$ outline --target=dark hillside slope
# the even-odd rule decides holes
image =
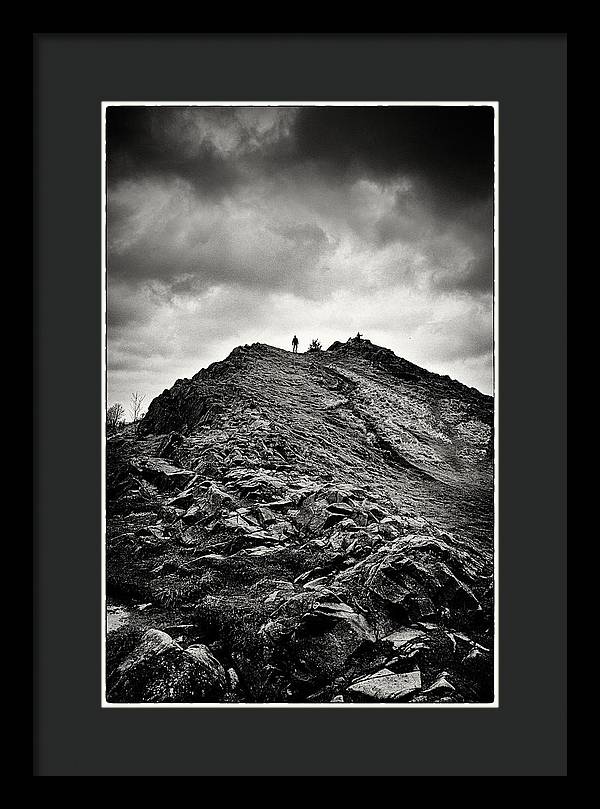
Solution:
[[[107,593],[128,616],[122,629],[109,634],[108,699],[118,701],[255,701],[262,702],[347,701],[488,701],[492,699],[493,648],[493,399],[457,382],[426,371],[363,339],[334,344],[328,351],[297,355],[262,344],[236,348],[228,358],[175,385],[153,400],[136,436],[127,431],[107,441],[108,514]],[[172,661],[166,672],[155,664],[166,656]]]

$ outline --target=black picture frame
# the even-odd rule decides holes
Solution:
[[[35,775],[565,775],[565,684],[564,630],[566,389],[566,34],[34,34],[34,174],[36,179],[34,223],[35,469]],[[395,711],[379,708],[351,711],[288,709],[101,709],[101,642],[101,336],[101,102],[114,100],[349,101],[499,101],[499,126],[499,361],[500,708]]]

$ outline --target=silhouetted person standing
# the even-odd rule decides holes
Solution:
[[[360,342],[363,335],[362,336],[360,332],[357,332],[355,339],[356,342]]]
[[[295,334],[292,340],[292,347],[293,353],[297,353],[298,349],[298,343],[299,343],[298,339],[296,335]]]

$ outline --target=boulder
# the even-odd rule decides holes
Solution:
[[[181,518],[184,523],[188,524],[192,524],[198,521],[202,516],[202,511],[198,505],[191,505],[186,512]]]
[[[392,643],[395,650],[399,649],[411,642],[426,637],[426,633],[418,629],[406,627],[396,630],[384,637],[384,640]]]
[[[223,459],[214,452],[208,450],[194,468],[202,477],[218,478],[223,467]]]
[[[339,505],[351,503],[353,490],[349,488],[329,488],[323,492],[323,496],[327,503],[332,505],[337,504]]]
[[[164,437],[159,446],[158,453],[160,457],[167,459],[172,459],[178,448],[182,445],[184,438],[180,433],[174,431]]]
[[[167,501],[166,505],[181,509],[187,510],[194,502],[195,497],[193,492],[189,491],[185,491],[171,499]]]
[[[326,518],[322,526],[325,530],[334,526],[339,523],[345,519],[344,515],[336,513],[332,513],[334,514],[329,514]]]
[[[275,522],[276,522],[277,518],[271,509],[263,505],[257,506],[253,509],[253,514],[261,525],[266,526],[270,525]]]
[[[348,505],[344,503],[334,503],[327,506],[327,511],[334,514],[340,514],[343,516],[352,516],[354,513],[354,509]]]
[[[449,673],[444,671],[428,688],[423,690],[422,694],[426,695],[445,696],[456,691],[455,686],[448,680]]]
[[[209,487],[206,493],[206,499],[209,511],[214,513],[223,509],[232,507],[234,503],[231,495],[214,484]]]
[[[377,672],[354,681],[347,689],[347,693],[355,697],[366,698],[370,701],[378,702],[402,700],[421,688],[421,676],[420,671],[416,670],[408,672],[396,673],[387,668],[383,668]]]
[[[345,546],[348,556],[361,557],[371,553],[376,542],[375,537],[364,530],[356,531],[346,532],[345,536],[347,537]]]
[[[156,486],[160,491],[169,491],[186,488],[195,477],[195,473],[175,466],[162,458],[156,457],[149,457],[132,462],[132,470]]]
[[[303,585],[304,589],[313,590],[318,590],[322,589],[327,586],[328,580],[328,576],[324,576],[319,578],[312,580],[308,582]]]
[[[107,678],[107,698],[108,702],[161,703],[197,702],[219,700],[226,691],[227,683],[225,671],[219,662],[204,645],[196,644],[185,650],[165,632],[151,628],[143,636],[138,644]]]
[[[430,625],[433,627],[424,631],[414,628],[409,629],[406,634],[400,629],[399,634],[399,641],[394,642],[393,638],[396,633],[392,633],[385,638],[391,640],[394,645],[394,650],[399,660],[417,663],[421,671],[427,674],[428,678],[436,676],[441,667],[453,665],[455,658],[455,650],[447,632],[434,625]],[[409,632],[414,632],[413,636],[409,637]]]
[[[313,492],[302,499],[299,505],[298,511],[293,518],[293,522],[299,530],[306,534],[317,534],[322,531],[329,515],[322,503],[318,502],[316,498],[316,494]],[[335,521],[341,520],[343,516],[339,515]]]
[[[186,648],[184,654],[190,656],[199,663],[198,674],[201,680],[204,693],[207,694],[215,693],[222,694],[227,688],[227,675],[222,665],[204,644],[197,643],[191,645]]]
[[[215,532],[220,532],[224,530],[229,534],[238,535],[244,535],[247,533],[249,526],[239,515],[234,512],[234,513],[227,517],[223,518],[218,518],[211,530]]]
[[[324,680],[336,675],[342,671],[349,657],[364,643],[375,643],[375,636],[366,619],[347,604],[332,600],[326,589],[317,590],[317,595],[311,609],[303,614],[295,625],[288,646],[288,651],[292,658],[292,673],[295,678],[305,682]]]
[[[434,617],[437,613],[436,607],[431,599],[427,594],[411,594],[403,601],[403,606],[406,610],[409,619],[415,621],[430,617]]]
[[[489,669],[490,668],[491,654],[483,649],[476,646],[462,659],[462,664],[469,673],[474,674],[478,674]]]
[[[259,530],[260,526],[258,521],[253,514],[250,509],[244,508],[240,508],[235,510],[234,514],[240,523],[244,524],[252,530]]]
[[[290,585],[280,588],[265,600],[265,604],[273,605],[272,616],[261,628],[259,634],[272,649],[269,657],[279,660],[279,668],[293,685],[294,692],[309,693],[344,671],[350,657],[363,645],[375,643],[375,636],[365,617],[340,600],[338,596],[325,586],[321,586],[317,589],[305,589],[283,600],[286,590],[290,593]]]
[[[358,526],[365,528],[369,523],[369,517],[365,512],[361,511],[356,511],[353,518]]]

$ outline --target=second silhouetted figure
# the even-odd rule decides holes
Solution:
[[[298,339],[296,335],[295,334],[292,340],[292,347],[293,353],[297,353],[298,349],[298,343],[299,343]]]

